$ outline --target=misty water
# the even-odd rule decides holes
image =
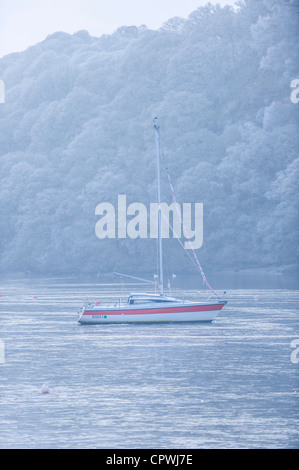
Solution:
[[[77,323],[77,311],[85,298],[96,300],[100,295],[131,290],[134,286],[111,283],[80,282],[68,279],[18,280],[1,281],[0,298],[0,359],[0,448],[179,448],[183,449],[204,448],[299,448],[299,396],[298,365],[291,342],[299,338],[298,321],[299,290],[283,288],[228,289],[226,295],[228,303],[213,323],[102,325],[81,325]],[[48,384],[50,394],[41,393],[42,384]],[[189,288],[188,294],[193,298],[199,294]],[[176,287],[176,294],[182,292]]]

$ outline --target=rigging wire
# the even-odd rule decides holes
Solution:
[[[163,152],[162,151],[162,155],[167,175],[169,185],[172,196],[173,201],[175,204],[175,206],[181,220],[181,224],[183,229],[183,231],[185,238],[187,238],[190,243],[192,252],[195,260],[196,265],[200,272],[201,273],[204,284],[212,291],[217,298],[219,298],[217,294],[214,290],[210,285],[208,281],[202,268],[196,253],[192,245],[192,243],[190,237],[189,237],[182,218],[181,215],[178,210],[177,205],[176,197],[175,193],[170,176],[166,162],[165,157]]]

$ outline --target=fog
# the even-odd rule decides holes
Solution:
[[[237,9],[210,5],[198,8],[187,18],[173,17],[157,30],[134,26],[118,28],[114,33],[95,37],[84,31],[73,34],[58,32],[23,52],[7,55],[0,60],[0,77],[5,85],[5,103],[0,103],[0,265],[2,274],[22,272],[43,275],[72,275],[125,270],[132,273],[156,270],[156,241],[149,238],[99,239],[94,232],[97,220],[95,209],[99,203],[108,202],[116,206],[119,195],[126,195],[128,203],[139,202],[147,206],[156,200],[155,142],[152,121],[158,115],[163,151],[179,203],[203,203],[203,246],[197,251],[202,264],[207,270],[267,268],[294,271],[298,260],[298,181],[299,177],[298,138],[298,95],[290,83],[299,76],[297,43],[299,8],[290,3],[248,0]],[[164,241],[165,266],[170,272],[191,272],[194,268],[176,240]],[[163,202],[171,203],[171,196],[163,163],[161,177]]]

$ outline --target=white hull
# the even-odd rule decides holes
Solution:
[[[78,322],[84,324],[125,323],[139,323],[180,322],[197,322],[202,321],[204,322],[213,321],[226,302],[224,301],[215,303],[186,303],[179,305],[171,305],[160,307],[145,307],[141,306],[135,307],[128,306],[120,307],[113,307],[99,308],[95,306],[89,307],[83,307],[79,315]]]

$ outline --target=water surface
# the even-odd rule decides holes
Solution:
[[[46,279],[41,281],[6,281],[1,283],[0,298],[0,337],[5,347],[4,362],[0,363],[0,448],[182,448],[299,448],[299,399],[298,364],[291,361],[291,342],[299,337],[298,320],[299,291],[282,289],[249,289],[231,290],[226,293],[228,303],[213,323],[100,325],[79,325],[75,314],[85,298],[96,300],[100,294],[107,294],[115,290],[115,285],[99,285],[63,280]],[[41,388],[45,382],[49,387],[50,394],[41,394]],[[189,291],[191,297],[198,294]]]

